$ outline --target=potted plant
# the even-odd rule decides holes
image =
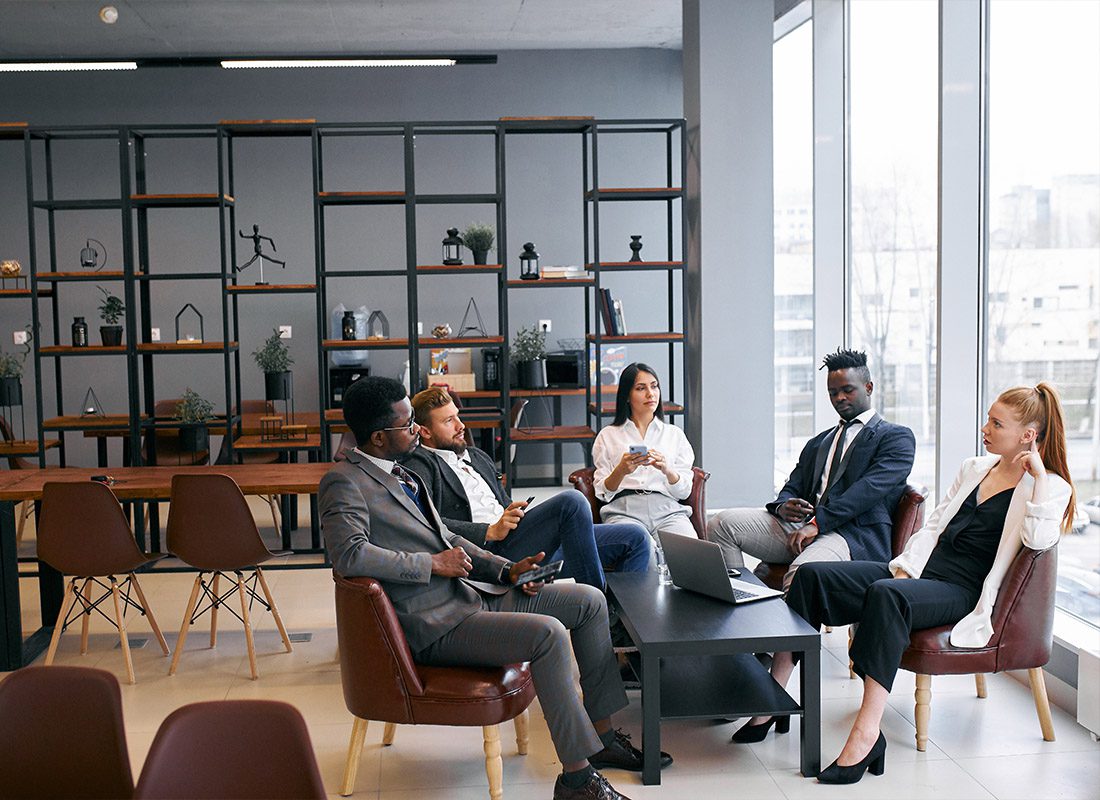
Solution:
[[[516,365],[520,386],[529,389],[539,389],[546,388],[545,356],[545,333],[533,326],[529,328],[523,326],[516,332],[510,351],[510,360]]]
[[[101,287],[97,287],[103,293],[104,297],[98,308],[101,318],[105,324],[100,329],[102,344],[106,346],[117,346],[122,345],[123,327],[117,323],[125,312],[125,308],[122,300]]]
[[[206,424],[213,416],[213,405],[196,392],[188,387],[175,409],[175,419],[180,422],[180,444],[182,448],[193,453],[208,450],[208,430]]]
[[[25,350],[22,354],[8,353],[0,353],[0,406],[22,406],[22,398],[21,377],[26,358],[31,349],[30,326],[26,326],[27,338],[24,343]]]
[[[293,361],[285,341],[280,337],[278,329],[273,329],[273,334],[265,340],[263,347],[251,353],[258,366],[265,373],[265,398],[270,401],[290,399],[290,373],[289,368]]]
[[[494,231],[491,226],[480,223],[472,223],[466,228],[461,237],[466,247],[472,251],[475,265],[485,265],[487,261],[487,253],[493,248],[494,238]]]

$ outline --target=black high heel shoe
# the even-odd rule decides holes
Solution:
[[[884,775],[885,763],[886,740],[880,730],[878,738],[868,754],[858,763],[848,766],[839,766],[836,760],[818,775],[817,779],[819,783],[832,784],[852,784],[861,780],[866,769],[876,776]]]
[[[747,724],[737,731],[731,738],[732,743],[756,743],[764,740],[774,723],[777,734],[785,734],[789,732],[790,726],[790,715],[777,715],[772,717],[766,722],[755,725]]]

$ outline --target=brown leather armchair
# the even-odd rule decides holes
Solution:
[[[385,722],[383,745],[392,744],[397,723],[483,727],[485,760],[491,799],[502,798],[502,768],[499,723],[514,719],[517,749],[521,755],[527,752],[527,709],[536,694],[527,664],[483,668],[423,666],[415,663],[394,610],[380,583],[372,578],[343,578],[334,574],[337,629],[343,691],[347,708],[355,717],[340,794],[346,796],[352,794],[369,719]]]
[[[705,485],[711,474],[698,467],[693,467],[693,480],[691,493],[681,504],[689,506],[692,511],[690,519],[698,537],[705,540],[706,523]],[[601,523],[600,509],[606,504],[597,498],[594,489],[594,468],[588,467],[573,471],[568,477],[569,482],[586,497],[592,509],[594,523]]]
[[[978,697],[986,697],[984,673],[1027,669],[1044,741],[1055,741],[1055,736],[1042,668],[1049,660],[1052,648],[1057,559],[1056,548],[1038,551],[1024,547],[1019,553],[1004,578],[993,610],[992,623],[995,632],[988,644],[981,648],[956,648],[949,643],[951,625],[912,632],[909,646],[902,655],[901,668],[916,673],[915,708],[917,750],[926,750],[930,709],[932,675],[976,673]]]

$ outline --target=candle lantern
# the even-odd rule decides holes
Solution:
[[[523,251],[519,257],[521,268],[521,273],[520,278],[523,280],[536,280],[540,278],[539,269],[539,254],[536,252],[534,243],[528,242],[523,245]]]
[[[447,235],[442,241],[442,246],[443,264],[449,266],[457,266],[463,264],[460,250],[463,245],[463,240],[458,234],[459,232],[457,228],[448,228]]]

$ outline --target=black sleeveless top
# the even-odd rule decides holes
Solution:
[[[994,562],[1014,488],[1010,487],[988,498],[982,504],[977,502],[978,488],[976,487],[960,507],[941,535],[920,576],[922,578],[945,581],[971,590],[976,594],[980,593],[981,587]]]

